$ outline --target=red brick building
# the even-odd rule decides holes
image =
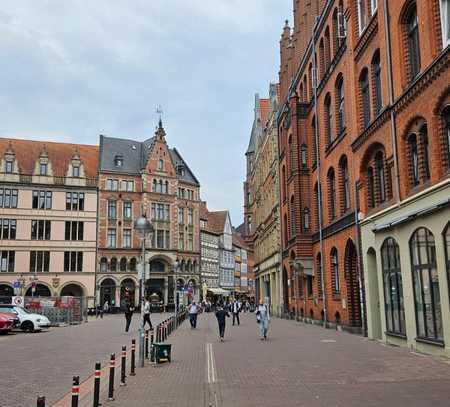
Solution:
[[[444,0],[417,1],[347,0],[294,0],[294,26],[285,25],[280,42],[280,113],[278,119],[279,135],[283,273],[289,294],[289,308],[303,317],[341,324],[356,330],[362,328],[366,319],[365,294],[369,282],[365,281],[362,265],[367,266],[367,251],[374,225],[367,220],[377,216],[376,225],[382,221],[382,215],[403,205],[408,199],[423,202],[419,194],[448,181],[449,141],[446,131],[448,125],[449,69],[449,2]],[[376,298],[370,297],[368,321],[369,329],[374,318]],[[379,284],[382,292],[385,280],[370,277],[371,282]],[[381,332],[381,323],[376,330]]]

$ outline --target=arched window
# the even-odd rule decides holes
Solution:
[[[342,133],[346,126],[345,119],[345,105],[344,84],[342,76],[343,75],[339,75],[336,84],[336,92],[337,110],[338,128],[337,130],[339,135]]]
[[[380,53],[378,49],[374,55],[372,61],[372,74],[374,85],[375,98],[374,111],[376,117],[380,113],[382,106],[382,89],[381,76]]]
[[[439,288],[439,279],[437,270],[436,259],[435,242],[433,234],[427,229],[422,227],[417,230],[412,236],[410,242],[411,264],[413,272],[413,281],[417,328],[417,334],[419,338],[424,338],[439,341],[443,341],[443,332],[441,306]]]
[[[152,188],[152,192],[156,192],[157,190],[157,180],[155,179],[153,179]]]
[[[320,207],[319,196],[318,185],[316,182],[314,189],[314,200],[315,204],[316,214],[315,218],[316,228],[319,229],[320,223],[319,219],[320,215]]]
[[[130,271],[135,272],[137,269],[137,262],[136,258],[132,257],[134,258],[131,258],[130,263]]]
[[[306,100],[304,96],[304,88],[303,81],[300,85],[299,90],[299,97],[301,102],[306,102]]]
[[[335,173],[333,168],[329,168],[331,169],[328,172],[328,183],[329,205],[329,214],[330,220],[333,220],[336,216],[336,190]]]
[[[358,21],[359,32],[360,36],[361,34],[364,30],[366,27],[367,22],[366,19],[366,0],[357,0]]]
[[[325,62],[325,49],[324,45],[323,38],[320,40],[319,47],[319,60],[320,74],[320,78],[323,78],[326,69]]]
[[[428,134],[427,129],[427,125],[425,124],[420,130],[419,134],[420,138],[421,148],[421,158],[423,166],[423,177],[424,181],[429,180],[430,178],[429,154]]]
[[[305,231],[309,230],[310,228],[310,213],[309,208],[304,208],[303,213],[303,226]]]
[[[296,220],[295,203],[294,196],[292,196],[290,202],[290,214],[291,220],[290,218],[291,224],[291,235],[290,233],[291,238],[294,236],[296,236]]]
[[[119,267],[121,272],[126,272],[127,265],[127,261],[125,257],[122,257],[120,261]]]
[[[379,197],[380,203],[381,203],[385,202],[386,198],[386,185],[385,180],[384,157],[383,153],[380,150],[375,156],[376,174]]]
[[[333,55],[336,55],[338,48],[340,44],[340,41],[338,37],[338,10],[339,9],[335,8],[333,13],[332,20],[332,27],[333,51]]]
[[[305,102],[308,102],[308,91],[307,86],[308,82],[307,75],[304,76],[303,85],[303,97]]]
[[[332,282],[333,294],[337,295],[340,294],[341,289],[340,284],[339,266],[338,255],[337,249],[333,247],[331,251],[330,257],[331,263],[332,278]]]
[[[293,147],[292,136],[289,136],[288,142],[289,154],[289,158],[290,172],[292,173],[294,170],[294,152]]]
[[[325,70],[327,71],[329,68],[331,63],[331,59],[330,32],[328,25],[325,30]]]
[[[102,257],[100,261],[100,272],[106,273],[107,271],[107,258],[103,257]]]
[[[416,134],[411,134],[408,138],[408,145],[410,157],[410,162],[412,177],[412,183],[414,187],[420,183],[419,166],[419,159],[418,152],[417,139]]]
[[[117,259],[114,257],[113,257],[110,262],[110,271],[112,272],[116,272],[117,270]]]
[[[318,297],[321,298],[323,294],[322,285],[322,280],[323,276],[322,268],[321,253],[318,253],[316,257],[316,275],[317,287]]]
[[[314,160],[313,165],[317,164],[318,156],[320,156],[320,147],[319,136],[316,137],[316,129],[315,116],[314,116],[311,123],[311,128],[313,144],[313,154]]]
[[[349,177],[348,164],[346,156],[343,156],[340,161],[341,184],[342,194],[342,209],[344,213],[349,209],[350,205],[350,182]]]
[[[388,333],[389,332],[405,335],[406,333],[402,280],[399,251],[399,246],[393,238],[389,237],[384,242],[381,249],[382,268],[384,289],[385,309],[386,325]]]
[[[367,69],[364,69],[360,76],[359,82],[361,95],[362,107],[362,117],[363,129],[365,129],[369,126],[370,122],[370,95],[369,86],[368,73]]]
[[[410,7],[405,17],[405,21],[407,40],[407,49],[409,72],[409,78],[411,82],[419,73],[421,63],[420,58],[419,31],[417,12],[416,4],[414,2]]]
[[[314,97],[313,86],[312,68],[312,63],[309,64],[308,72],[309,82],[308,81],[309,88],[308,92],[310,96],[310,98],[312,98]]]
[[[372,208],[376,207],[375,206],[375,187],[374,176],[374,172],[372,167],[368,167],[367,174],[367,178],[368,198],[368,206]]]
[[[289,240],[288,235],[288,223],[287,216],[285,213],[283,221],[284,231],[284,236],[285,246],[287,246]]]
[[[442,113],[442,117],[444,124],[444,143],[446,151],[445,152],[447,159],[447,167],[449,171],[450,169],[450,105],[444,109]]]
[[[307,148],[306,144],[302,144],[301,147],[300,155],[301,157],[301,163],[302,167],[307,167]]]
[[[286,169],[284,165],[282,168],[282,196],[283,202],[286,198]]]
[[[325,127],[326,133],[327,145],[331,144],[333,140],[333,127],[332,129],[333,118],[332,107],[331,98],[330,94],[327,94],[325,98]]]

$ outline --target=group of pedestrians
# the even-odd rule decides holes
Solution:
[[[146,298],[144,302],[143,313],[143,328],[145,329],[147,323],[149,326],[150,330],[154,330],[153,329],[152,323],[150,318],[151,310],[151,306],[150,302],[148,298]],[[135,310],[135,308],[131,301],[126,301],[125,304],[125,311],[124,313],[126,322],[125,331],[125,332],[129,332],[129,328],[131,324],[133,314]]]

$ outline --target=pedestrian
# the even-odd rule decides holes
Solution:
[[[191,327],[193,329],[195,329],[197,325],[197,317],[199,309],[198,308],[198,307],[194,300],[189,306],[188,308],[189,316]]]
[[[134,308],[131,303],[132,302],[127,301],[125,304],[125,310],[126,326],[125,331],[128,333],[131,322],[134,310]]]
[[[145,328],[146,323],[148,323],[150,327],[150,330],[153,330],[153,328],[150,317],[151,306],[150,302],[148,298],[146,298],[144,304],[144,311],[143,326],[144,330]]]
[[[106,300],[103,306],[103,313],[108,313],[109,311],[109,302],[107,301]]]
[[[216,312],[215,314],[218,322],[219,332],[219,339],[222,343],[224,339],[225,328],[226,324],[226,317],[230,318],[230,316],[226,309],[223,308],[222,304],[218,304]]]
[[[232,309],[233,321],[232,323],[234,327],[235,323],[236,320],[239,326],[240,324],[239,314],[241,310],[240,302],[238,301],[233,301],[231,305]]]
[[[269,310],[266,304],[264,304],[262,298],[259,302],[259,306],[256,309],[256,318],[257,322],[259,325],[260,335],[260,339],[263,340],[267,340],[268,327],[270,319]]]

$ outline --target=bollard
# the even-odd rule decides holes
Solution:
[[[99,407],[100,405],[100,389],[101,369],[101,363],[97,361],[95,365],[94,384],[93,407]]]
[[[134,339],[132,339],[131,352],[131,365],[130,376],[135,376],[135,358],[136,340]]]
[[[154,344],[153,346],[154,340],[154,334],[152,330],[150,338],[150,358],[151,362],[154,362]]]
[[[125,372],[126,366],[126,346],[122,346],[121,361],[121,379],[120,386],[125,386],[126,384],[125,378],[126,378]]]
[[[108,400],[113,402],[114,398],[114,387],[115,367],[115,355],[113,352],[110,357],[109,381]]]
[[[36,406],[39,407],[45,407],[45,403],[46,401],[44,396],[38,396],[37,398],[37,402]]]
[[[148,359],[149,345],[149,332],[147,329],[145,332],[145,349],[144,358],[147,359]]]
[[[79,376],[73,376],[72,395],[71,407],[78,407],[79,395]]]

